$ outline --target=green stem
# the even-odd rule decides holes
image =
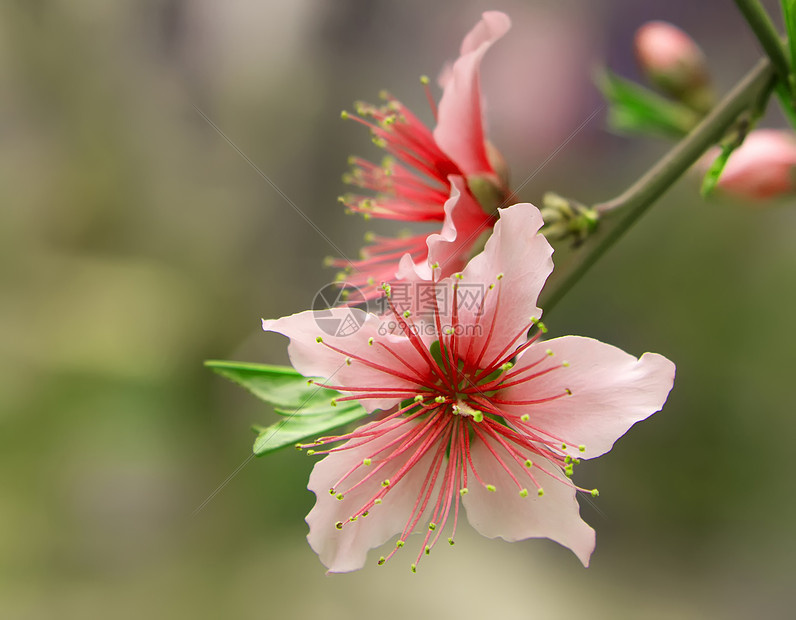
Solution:
[[[778,75],[785,84],[789,85],[790,65],[781,38],[769,16],[758,0],[735,0],[736,4],[758,39],[765,52],[771,60]]]
[[[596,231],[565,264],[556,270],[542,293],[541,307],[549,311],[586,272],[632,225],[657,199],[713,145],[717,143],[743,112],[755,103],[764,89],[769,89],[774,76],[771,61],[763,58],[696,127],[634,184],[619,196],[611,200],[595,205],[594,209],[602,215],[620,209],[624,215],[611,226],[606,227],[603,221]]]

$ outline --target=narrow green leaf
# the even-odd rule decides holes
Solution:
[[[204,364],[221,375],[245,388],[258,398],[272,405],[275,412],[285,418],[269,426],[257,428],[259,434],[254,446],[255,454],[260,455],[311,436],[316,437],[320,434],[367,415],[364,409],[356,401],[344,401],[339,403],[333,399],[341,396],[340,392],[331,389],[320,387],[290,367],[266,365],[243,362],[209,360]]]
[[[339,393],[307,383],[308,379],[290,367],[266,365],[242,362],[209,360],[204,363],[217,373],[247,389],[258,398],[267,402],[280,409],[288,409],[313,405],[321,401],[328,402]]]
[[[774,91],[778,99],[784,115],[790,124],[792,128],[796,129],[796,104],[791,96],[791,89],[789,89],[788,85],[778,79],[774,87]],[[792,81],[794,76],[790,76]],[[792,89],[796,91],[796,86]]]
[[[653,134],[678,139],[688,133],[700,121],[700,116],[685,105],[670,100],[640,85],[621,77],[606,69],[597,77],[597,84],[609,103],[609,125],[618,132]]]
[[[256,456],[261,456],[280,448],[309,438],[313,440],[327,433],[332,429],[356,420],[368,414],[358,403],[348,401],[339,404],[335,409],[307,416],[303,410],[291,416],[287,416],[275,423],[267,427],[253,427],[258,434],[253,447],[253,451]]]
[[[730,156],[735,149],[737,145],[733,144],[727,144],[722,146],[722,150],[713,162],[703,179],[700,191],[703,198],[707,197],[714,191],[726,164]]]
[[[792,70],[796,65],[796,0],[781,0],[782,11],[783,15],[783,20],[785,24],[791,63],[790,63]]]

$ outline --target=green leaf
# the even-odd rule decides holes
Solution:
[[[790,55],[791,69],[796,68],[796,0],[781,0],[782,12],[786,30]]]
[[[619,76],[606,69],[599,75],[596,83],[609,103],[609,125],[618,132],[652,134],[672,138],[679,138],[687,134],[700,120],[699,114],[682,104],[670,100],[640,85]]]
[[[287,417],[267,427],[256,426],[252,427],[258,434],[253,446],[253,451],[256,456],[261,456],[282,447],[310,438],[314,439],[325,434],[330,430],[368,415],[358,402],[346,401],[345,405],[341,402],[335,410],[322,413],[316,412],[312,415],[307,415],[302,411]]]
[[[355,401],[337,402],[333,400],[341,396],[340,392],[316,385],[290,367],[257,364],[242,362],[209,360],[204,364],[219,374],[244,387],[261,400],[268,402],[283,419],[267,427],[254,427],[258,435],[254,445],[254,453],[258,456],[309,437],[316,437],[330,430],[365,416],[367,412]]]
[[[700,191],[703,198],[707,197],[714,191],[717,184],[729,158],[732,153],[738,145],[732,143],[723,145],[722,144],[721,151],[709,168],[703,179]]]

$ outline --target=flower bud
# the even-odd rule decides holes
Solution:
[[[762,129],[751,132],[740,147],[731,154],[716,187],[723,195],[753,201],[761,201],[796,194],[796,136],[790,131]]]
[[[554,241],[566,239],[572,239],[574,246],[582,243],[597,226],[599,218],[598,212],[579,203],[551,192],[547,192],[543,198],[543,206],[540,211],[545,224],[540,231],[549,241]]]
[[[651,21],[639,28],[635,37],[635,51],[638,62],[650,82],[671,96],[700,111],[706,111],[712,106],[713,98],[705,57],[701,50],[689,35],[673,25],[662,21]]]

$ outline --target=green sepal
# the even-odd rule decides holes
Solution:
[[[700,120],[700,115],[684,105],[670,100],[649,89],[615,74],[605,68],[597,77],[597,86],[601,90],[609,105],[608,123],[613,130],[623,133],[653,134],[669,138],[680,138],[687,134]]]
[[[226,378],[242,386],[258,398],[272,405],[276,413],[284,417],[276,423],[264,427],[258,426],[253,428],[258,434],[253,449],[255,455],[259,456],[310,437],[316,438],[330,430],[368,415],[357,401],[338,402],[333,399],[342,396],[340,392],[316,385],[290,367],[257,364],[244,362],[208,360],[205,365]]]

